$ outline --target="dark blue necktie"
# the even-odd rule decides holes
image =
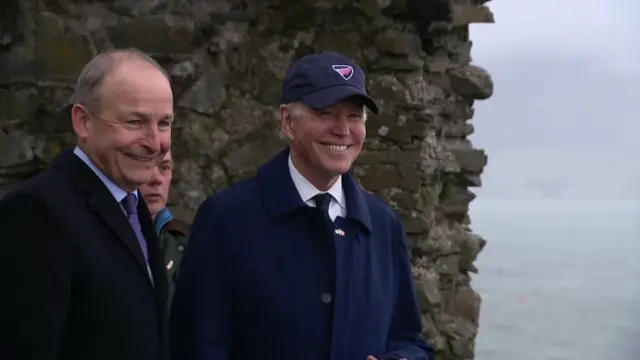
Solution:
[[[332,196],[328,193],[319,193],[313,197],[317,209],[323,214],[323,218],[326,224],[329,228],[333,228],[333,222],[330,217],[329,212],[329,206]]]

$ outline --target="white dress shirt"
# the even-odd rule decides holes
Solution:
[[[291,177],[298,192],[305,203],[310,206],[315,207],[315,202],[312,198],[317,194],[322,192],[309,182],[295,167],[291,159],[291,155],[289,155],[288,164]],[[346,217],[346,205],[345,196],[342,187],[341,177],[340,176],[333,186],[327,191],[332,197],[329,207],[329,216],[334,221],[337,216]]]
[[[107,188],[112,195],[122,208],[123,212],[127,213],[122,205],[123,198],[124,199],[128,193],[117,185],[102,172],[78,146],[76,146],[73,153],[81,159],[99,178]],[[133,192],[137,200],[139,198],[138,191]]]

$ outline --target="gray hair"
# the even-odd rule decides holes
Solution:
[[[79,76],[73,93],[70,99],[70,105],[79,104],[95,110],[100,105],[100,93],[101,87],[106,77],[124,62],[130,60],[141,61],[150,65],[159,70],[170,82],[170,77],[167,72],[160,64],[140,50],[133,48],[128,48],[124,49],[112,49],[104,52],[94,57],[82,70]]]

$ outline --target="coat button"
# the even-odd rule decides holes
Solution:
[[[184,249],[184,248],[181,244],[179,247],[178,245],[178,250],[181,251],[185,250]]]
[[[321,299],[323,303],[327,304],[331,303],[332,299],[332,298],[331,294],[325,293],[324,292],[321,296]]]

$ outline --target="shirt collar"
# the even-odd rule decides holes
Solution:
[[[319,190],[304,177],[295,167],[291,159],[291,155],[288,156],[288,165],[291,177],[295,186],[303,201],[306,202],[312,199],[316,195],[323,192]],[[332,187],[327,191],[342,208],[346,208],[345,197],[342,186],[342,179],[340,176]]]
[[[108,189],[119,204],[125,198],[128,193],[117,185],[102,172],[89,158],[77,145],[73,152],[77,156],[95,173]],[[134,195],[136,196],[136,200],[138,200],[138,192],[135,190]]]
[[[173,219],[173,215],[167,207],[164,207],[156,216],[156,218],[154,223],[156,231],[159,234],[164,226],[171,220]]]

